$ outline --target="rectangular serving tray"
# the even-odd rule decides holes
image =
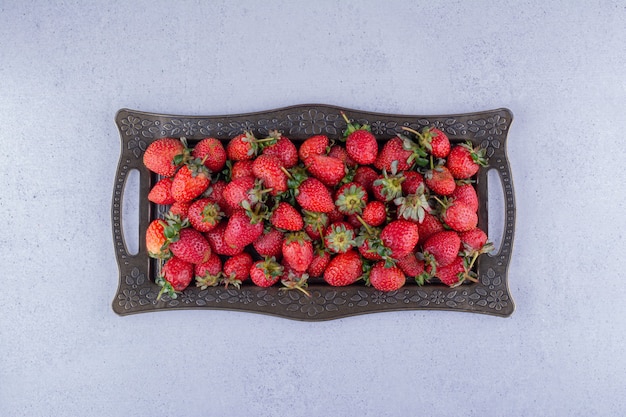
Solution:
[[[511,172],[506,152],[506,140],[513,116],[506,108],[473,113],[433,116],[385,114],[320,104],[294,106],[252,113],[220,116],[185,116],[149,113],[126,109],[119,110],[115,119],[121,138],[121,153],[115,177],[112,204],[112,227],[116,258],[119,266],[119,285],[112,304],[113,310],[120,315],[174,309],[224,309],[267,314],[298,320],[317,321],[375,312],[422,309],[472,312],[507,317],[514,311],[514,303],[508,287],[508,274],[515,226],[515,203]],[[158,262],[148,257],[144,240],[145,232],[150,221],[165,214],[165,209],[149,202],[146,196],[158,177],[146,169],[142,161],[143,153],[150,142],[163,137],[186,137],[191,143],[206,137],[214,137],[225,141],[249,129],[258,137],[266,135],[272,130],[278,130],[297,143],[313,135],[324,134],[331,138],[338,138],[347,125],[339,112],[343,111],[360,124],[368,124],[380,142],[403,133],[402,126],[417,130],[427,126],[434,126],[445,132],[452,142],[468,141],[486,148],[489,166],[480,170],[476,178],[476,187],[479,197],[479,226],[488,233],[488,170],[495,170],[500,178],[504,195],[504,229],[498,253],[480,255],[477,264],[478,281],[451,288],[441,284],[419,286],[409,279],[404,287],[397,291],[383,293],[361,283],[345,287],[332,287],[320,282],[309,283],[310,298],[298,291],[282,291],[280,287],[262,288],[249,284],[236,288],[214,287],[202,290],[192,284],[174,300],[165,295],[157,302],[158,286],[154,281],[160,269]],[[139,251],[135,254],[129,254],[122,229],[123,201],[126,181],[132,169],[139,171]]]

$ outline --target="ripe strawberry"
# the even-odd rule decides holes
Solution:
[[[209,287],[217,286],[220,282],[222,277],[222,262],[218,254],[212,253],[206,262],[194,265],[194,271],[196,286],[205,289]]]
[[[218,204],[218,205],[227,217],[232,213],[232,209],[227,203],[224,197],[223,193],[228,183],[222,180],[218,180],[210,185],[203,195],[205,197]]]
[[[391,165],[394,161],[398,161],[397,166],[397,171],[404,171],[410,168],[411,164],[406,161],[413,155],[413,151],[404,149],[403,139],[399,137],[395,137],[387,141],[378,155],[374,165],[379,170],[391,171]]]
[[[157,284],[162,287],[157,296],[157,300],[159,300],[165,291],[173,299],[177,298],[177,292],[181,292],[187,288],[193,279],[194,269],[193,264],[180,259],[176,257],[173,257],[166,261],[161,270],[161,274],[156,280]]]
[[[407,276],[412,277],[416,277],[422,274],[425,269],[425,265],[423,260],[417,258],[416,253],[412,252],[407,255],[396,262],[396,266],[402,270]]]
[[[250,254],[244,252],[239,254],[238,254],[231,257],[224,262],[223,271],[223,282],[227,288],[229,285],[233,285],[238,288],[240,288],[241,283],[249,278],[251,268],[253,264],[253,260]]]
[[[272,225],[277,228],[289,231],[296,231],[301,230],[304,226],[304,222],[302,216],[298,210],[286,202],[280,202],[273,212],[269,220]]]
[[[188,218],[192,226],[197,230],[201,232],[207,232],[213,229],[221,220],[224,215],[221,211],[219,205],[208,198],[202,198],[194,201],[191,205],[188,212]]]
[[[173,255],[184,261],[194,264],[206,262],[211,254],[211,246],[205,237],[197,230],[188,227],[180,230],[178,237],[170,243],[169,247]]]
[[[255,177],[243,177],[230,181],[224,188],[222,195],[226,203],[230,208],[235,209],[241,208],[241,204],[244,200],[249,202],[249,194],[255,185]]]
[[[226,163],[227,156],[226,151],[222,143],[218,139],[209,137],[203,139],[196,144],[192,152],[193,158],[197,158],[203,161],[203,163],[211,172],[216,173],[222,170]]]
[[[168,247],[168,240],[164,232],[166,225],[165,221],[160,219],[156,219],[149,224],[146,231],[146,246],[148,255],[153,258],[164,259],[170,257],[171,253]]]
[[[388,173],[385,169],[373,183],[372,188],[372,192],[375,199],[384,202],[391,201],[398,197],[402,196],[402,184],[405,178],[401,172],[397,172],[395,161],[392,165],[390,173]]]
[[[319,180],[326,185],[333,187],[337,185],[345,175],[345,164],[339,159],[324,155],[311,155],[305,162],[308,171],[311,175]]]
[[[183,161],[186,147],[179,139],[173,138],[161,138],[149,144],[143,156],[143,164],[151,171],[166,177],[172,177],[175,173],[179,166]]]
[[[171,193],[172,179],[167,177],[160,180],[153,186],[148,195],[148,200],[156,204],[165,205],[172,205],[175,201]]]
[[[246,246],[257,240],[263,233],[263,222],[260,221],[254,224],[244,209],[236,209],[228,220],[226,228],[224,232],[224,239],[227,244],[233,246]]]
[[[427,171],[424,176],[427,187],[433,192],[440,195],[445,196],[451,195],[456,187],[454,178],[446,166],[438,166]]]
[[[330,191],[326,188],[322,182],[314,178],[308,178],[302,182],[298,188],[296,197],[297,203],[305,210],[326,213],[333,211],[335,207]]]
[[[387,256],[388,249],[384,248],[380,239],[381,229],[374,227],[370,227],[367,229],[363,227],[355,240],[359,251],[362,257],[369,260],[379,260],[383,259],[383,255]]]
[[[328,250],[333,253],[343,253],[351,249],[356,245],[354,229],[349,223],[343,222],[337,222],[329,225],[324,234],[324,244],[327,249]]]
[[[394,220],[386,225],[381,232],[380,237],[385,247],[390,249],[390,256],[395,259],[400,259],[404,257],[414,249],[419,239],[418,225],[412,221],[402,220]]]
[[[240,253],[244,251],[245,245],[236,244],[232,246],[226,243],[224,239],[224,235],[227,225],[227,221],[222,221],[212,230],[204,234],[209,243],[211,247],[212,251],[219,255],[233,256]]]
[[[470,253],[474,252],[478,252],[479,254],[484,253],[490,252],[494,248],[492,243],[488,243],[488,237],[485,232],[478,227],[469,231],[460,233],[459,235],[461,240],[462,246]]]
[[[443,225],[439,219],[434,215],[427,212],[424,217],[423,221],[420,223],[418,223],[419,236],[419,240],[418,244],[422,245],[429,237],[438,232],[445,230]]]
[[[428,197],[425,193],[425,188],[423,184],[418,187],[418,188],[414,194],[407,194],[409,195],[399,197],[393,200],[397,208],[397,212],[398,218],[409,220],[419,223],[422,222],[425,216],[431,209],[428,201]]]
[[[470,142],[452,147],[447,159],[446,165],[455,179],[466,179],[471,177],[477,173],[481,166],[487,166],[487,162],[485,150],[474,146]]]
[[[331,157],[336,158],[342,161],[343,164],[347,167],[357,167],[358,165],[348,154],[345,148],[337,144],[331,146],[327,156]]]
[[[329,145],[329,140],[327,136],[323,135],[317,135],[307,138],[300,146],[298,152],[300,160],[304,162],[312,155],[320,155],[325,154],[327,149]]]
[[[374,181],[378,178],[379,174],[372,168],[368,166],[359,166],[356,170],[354,175],[353,182],[355,182],[362,185],[365,190],[369,193],[372,189],[372,185]]]
[[[276,137],[277,139],[276,143],[268,146],[263,149],[262,154],[274,156],[280,159],[284,167],[288,169],[294,167],[298,162],[298,150],[291,140],[277,131],[273,131],[269,133],[271,137]]]
[[[378,226],[384,223],[386,219],[387,215],[386,205],[378,200],[375,200],[368,203],[363,210],[362,218],[368,225],[373,226]]]
[[[368,195],[365,189],[359,183],[351,182],[341,186],[335,194],[335,205],[338,211],[344,215],[357,214],[361,214],[368,201]]]
[[[330,253],[319,248],[314,250],[314,254],[313,259],[307,270],[310,277],[321,277],[326,269],[331,259]]]
[[[345,286],[350,285],[357,281],[363,274],[363,265],[360,255],[354,250],[351,250],[337,255],[331,259],[324,273],[323,277],[325,282],[332,286]]]
[[[439,200],[442,205],[441,218],[450,228],[458,232],[463,232],[471,230],[477,226],[478,220],[476,212],[468,205],[460,201],[452,201],[446,199],[442,200]]]
[[[392,266],[387,268],[384,261],[378,261],[372,268],[370,272],[369,279],[372,286],[376,289],[383,292],[396,291],[406,284],[406,277],[404,273],[400,268]]]
[[[282,276],[284,272],[284,268],[272,257],[254,263],[250,269],[249,274],[252,281],[255,285],[262,287],[269,287],[275,284]]]
[[[283,193],[288,190],[287,183],[287,176],[283,170],[284,168],[281,160],[274,156],[270,155],[260,155],[253,161],[252,170],[255,176],[256,177],[262,180],[265,189],[271,190],[270,193],[274,196]]]
[[[282,246],[284,239],[284,233],[276,229],[272,228],[260,236],[253,244],[254,249],[256,250],[258,254],[264,257],[277,257],[281,255],[282,251]]]
[[[329,223],[333,223],[341,221],[344,221],[345,217],[338,209],[335,205],[333,209],[333,210],[327,213],[326,213],[328,217],[329,221]]]
[[[189,202],[201,195],[206,190],[210,184],[210,177],[208,171],[205,166],[201,164],[197,159],[182,166],[176,173],[173,180],[171,189],[173,198],[177,201],[184,202]]]
[[[403,177],[405,178],[401,185],[403,195],[413,194],[416,193],[420,185],[424,184],[424,179],[423,175],[416,171],[409,170],[402,172]]]
[[[329,222],[329,218],[327,214],[323,213],[315,212],[311,212],[303,209],[304,230],[311,239],[315,240],[320,239],[324,229],[328,226]]]
[[[445,266],[441,266],[436,269],[436,273],[435,275],[439,278],[441,282],[450,287],[454,287],[460,284],[464,281],[465,276],[465,272],[464,259],[458,255],[451,263]]]
[[[235,179],[243,177],[254,176],[253,169],[254,160],[243,160],[239,161],[235,161],[230,171],[230,179],[231,181]]]
[[[299,272],[305,272],[308,268],[313,258],[313,246],[311,241],[308,236],[303,232],[294,232],[286,235],[286,237],[283,243],[282,252],[284,261],[293,269]]]
[[[424,149],[425,149],[432,155],[437,158],[445,158],[450,151],[450,141],[446,134],[440,130],[434,127],[424,127],[421,132],[416,131],[407,127],[403,127],[404,130],[414,133],[417,137],[419,145]]]
[[[477,193],[474,187],[470,184],[457,184],[457,185],[454,191],[450,196],[455,201],[459,201],[465,203],[473,210],[478,212],[479,204]]]
[[[177,215],[183,219],[187,218],[189,209],[192,203],[191,201],[181,202],[183,201],[175,201],[171,206],[169,210],[169,214],[176,215]]]
[[[256,156],[258,149],[257,141],[252,132],[247,131],[234,137],[227,143],[226,150],[228,159],[235,161],[244,160],[252,160]]]
[[[458,255],[461,243],[459,235],[454,231],[445,230],[434,234],[426,240],[423,246],[424,255],[427,263],[433,265],[433,260],[437,267],[445,266],[451,263]]]
[[[347,128],[344,134],[346,141],[345,148],[349,156],[356,162],[361,165],[367,165],[372,164],[376,161],[378,154],[378,143],[374,135],[372,134],[368,125],[352,124],[345,113],[341,110],[341,114],[347,124]]]

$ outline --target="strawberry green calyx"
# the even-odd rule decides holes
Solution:
[[[296,290],[302,292],[306,297],[311,297],[311,294],[307,291],[308,285],[308,280],[309,276],[306,272],[301,275],[296,274],[292,271],[289,271],[288,276],[281,280],[281,282],[284,287],[281,288],[282,291]]]
[[[192,159],[192,151],[188,144],[186,137],[181,137],[180,140],[184,147],[183,148],[182,152],[174,156],[173,160],[173,164],[177,166],[181,166],[181,165],[185,164]]]
[[[196,177],[202,175],[209,177],[210,175],[209,169],[204,165],[204,161],[206,157],[204,159],[198,158],[192,159],[186,162],[187,167],[188,166],[191,173],[192,177]]]
[[[273,256],[271,257],[265,257],[264,259],[258,266],[267,278],[269,279],[282,276],[284,273],[284,267],[275,260],[277,259]]]
[[[385,197],[386,201],[391,201],[398,197],[402,196],[402,183],[405,179],[402,173],[398,173],[397,170],[398,161],[393,161],[391,165],[391,175],[388,174],[384,168],[382,172],[384,178],[379,178],[374,181],[372,185],[376,187],[379,186],[381,187],[380,193]]]
[[[486,149],[479,146],[474,146],[471,141],[466,141],[465,143],[458,145],[467,149],[470,153],[471,157],[474,162],[480,166],[484,167],[488,166],[488,159],[486,155]]]
[[[164,220],[164,235],[167,239],[167,243],[173,243],[179,240],[180,229],[181,230],[190,226],[189,218],[183,218],[177,214],[167,213]]]
[[[428,202],[428,198],[425,193],[425,188],[423,184],[420,184],[417,189],[415,194],[411,194],[394,199],[394,203],[396,204],[398,216],[405,219],[422,223],[427,212],[432,212]]]
[[[407,159],[407,163],[412,167],[416,165],[422,167],[424,167],[428,165],[427,153],[422,147],[411,140],[411,139],[404,135],[399,134],[397,135],[402,141],[402,146],[404,150],[411,151],[412,153]],[[406,130],[409,128],[402,128]]]
[[[369,132],[371,130],[370,126],[366,124],[362,125],[359,125],[361,124],[355,122],[351,122],[347,116],[344,111],[340,111],[340,113],[347,124],[346,130],[343,131],[343,138],[344,140],[352,133],[358,130],[364,130]]]
[[[204,276],[195,276],[196,286],[203,290],[209,287],[214,287],[219,285],[222,281],[224,277],[221,272],[217,274],[212,274],[207,272]]]
[[[325,247],[332,252],[337,253],[344,253],[351,249],[356,245],[354,231],[342,224],[337,225],[331,225],[324,238]]]
[[[158,276],[155,281],[155,283],[161,287],[156,299],[158,302],[164,294],[166,294],[172,299],[176,299],[177,297],[177,293],[171,283],[170,283],[161,276]]]
[[[343,189],[337,197],[335,204],[340,212],[345,215],[357,214],[361,214],[367,202],[367,193],[361,185],[353,184]]]

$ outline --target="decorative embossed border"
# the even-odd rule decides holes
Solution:
[[[323,320],[374,312],[423,309],[464,311],[506,316],[513,312],[514,306],[508,286],[507,273],[510,260],[515,226],[515,202],[510,168],[506,153],[506,140],[513,116],[508,109],[442,116],[420,116],[374,113],[327,105],[313,104],[287,107],[270,111],[224,116],[183,116],[148,113],[126,109],[119,110],[115,118],[121,138],[121,153],[115,179],[112,204],[112,226],[116,257],[119,267],[119,285],[112,304],[114,311],[121,315],[150,311],[194,308],[235,310],[268,314],[301,320]],[[362,124],[369,124],[379,139],[384,141],[402,132],[403,125],[415,129],[433,125],[446,132],[452,141],[469,140],[486,148],[491,166],[478,172],[476,185],[480,197],[479,226],[487,230],[487,172],[492,169],[499,174],[504,194],[504,232],[498,253],[481,256],[477,263],[479,281],[454,288],[434,284],[422,286],[410,284],[397,291],[386,293],[361,285],[337,288],[318,283],[310,283],[311,298],[294,291],[281,291],[278,286],[266,289],[244,284],[241,289],[216,287],[203,290],[190,285],[176,300],[164,296],[157,302],[158,287],[154,282],[159,266],[147,256],[144,241],[140,238],[138,254],[130,255],[122,233],[122,204],[126,180],[131,169],[139,171],[139,230],[145,231],[150,221],[164,213],[146,199],[147,194],[157,178],[142,165],[142,155],[150,141],[163,137],[185,137],[192,141],[211,136],[226,140],[248,129],[261,136],[276,128],[295,141],[301,141],[314,134],[326,134],[331,137],[340,135],[346,124],[340,115],[341,109]]]

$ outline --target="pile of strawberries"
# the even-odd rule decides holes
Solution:
[[[272,131],[266,138],[258,138],[248,131],[225,142],[206,137],[190,148],[185,138],[162,138],[150,143],[142,161],[159,178],[147,197],[152,203],[170,206],[164,218],[152,220],[146,232],[148,255],[164,262],[157,283],[173,298],[193,282],[202,289],[219,285],[240,287],[247,280],[260,287],[268,287],[280,283],[284,289],[294,289],[306,292],[309,279],[321,279],[331,286],[347,286],[361,280],[381,291],[394,291],[405,285],[408,276],[419,284],[438,281],[450,286],[477,280],[473,267],[478,256],[493,249],[484,231],[477,227],[478,198],[472,179],[486,162],[484,150],[475,147],[470,143],[452,144],[443,132],[433,127],[417,131],[404,127],[404,133],[383,143],[378,141],[367,126],[352,123],[342,111],[347,127],[342,137],[332,140],[324,135],[312,136],[297,145],[280,132]]]

